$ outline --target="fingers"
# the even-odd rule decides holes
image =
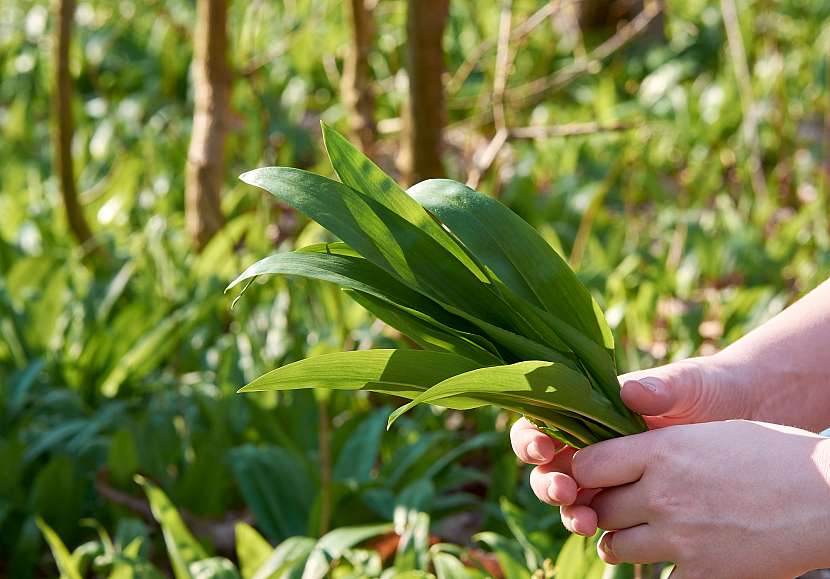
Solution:
[[[578,488],[573,478],[559,469],[556,464],[559,461],[555,460],[551,463],[534,468],[530,476],[530,485],[535,494],[541,501],[553,505],[571,505],[576,501]],[[568,464],[568,472],[571,470]]]
[[[647,522],[648,509],[641,485],[626,485],[607,489],[598,493],[589,504],[596,513],[598,526],[605,530],[614,530],[630,528]]]
[[[521,418],[515,422],[511,428],[510,436],[512,448],[519,459],[528,464],[544,464],[549,462],[553,459],[556,452],[563,445],[536,429],[526,418]]]
[[[670,561],[674,558],[672,551],[654,528],[648,525],[640,525],[629,529],[605,532],[596,546],[600,558],[604,561],[611,564],[628,563],[635,563],[646,564]]]
[[[619,377],[622,385],[621,396],[624,402],[631,410],[646,416],[682,417],[693,413],[700,401],[704,387],[701,367],[697,362],[683,361],[644,371],[627,374]]]
[[[579,487],[592,489],[619,486],[637,481],[642,475],[649,460],[653,453],[652,448],[657,432],[647,432],[615,439],[603,441],[582,449],[575,453],[572,462],[572,473]]]
[[[563,524],[570,532],[585,536],[593,536],[597,530],[597,517],[592,508],[582,505],[563,506],[560,512]]]

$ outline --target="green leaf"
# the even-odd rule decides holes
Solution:
[[[325,123],[321,123],[324,142],[331,163],[342,183],[381,203],[431,237],[442,246],[482,280],[486,280],[485,276],[462,247],[458,243],[423,207],[405,192],[398,184],[344,137]]]
[[[630,434],[641,431],[638,422],[621,417],[607,400],[592,390],[585,376],[561,364],[542,361],[526,361],[515,364],[482,368],[456,375],[437,384],[415,398],[408,404],[395,411],[390,417],[390,424],[401,415],[416,405],[424,402],[445,404],[456,396],[471,397],[491,400],[495,403],[509,408],[516,405],[523,405],[529,408],[551,409],[588,417],[622,434]]]
[[[365,390],[395,395],[406,398],[414,398],[432,386],[452,376],[480,367],[476,362],[453,354],[418,350],[395,350],[377,349],[333,353],[301,360],[276,369],[261,376],[239,390],[239,392],[317,388],[341,390]],[[448,402],[451,408],[466,409],[481,406],[479,402],[462,396]]]
[[[531,579],[531,573],[528,569],[525,560],[524,554],[520,546],[516,541],[492,532],[482,532],[474,536],[473,539],[478,542],[483,543],[494,553],[505,578],[510,579]]]
[[[194,562],[189,565],[189,571],[193,579],[239,579],[240,576],[236,568],[230,560],[222,557],[214,557]]]
[[[59,571],[61,579],[82,579],[82,575],[65,545],[58,535],[38,516],[36,520],[37,525],[47,542]]]
[[[585,537],[573,534],[567,539],[555,562],[556,579],[601,579],[606,567],[596,552],[596,537]]]
[[[540,568],[544,559],[543,554],[537,545],[531,540],[530,535],[521,520],[521,513],[517,507],[504,497],[499,500],[499,507],[508,528],[524,551],[526,561],[530,569],[536,569]]]
[[[495,346],[487,339],[475,334],[456,330],[439,322],[416,310],[380,299],[373,295],[355,290],[343,290],[347,295],[378,318],[392,327],[397,329],[421,346],[426,349],[452,353],[475,361],[483,365],[503,364],[503,362],[498,356]]]
[[[264,565],[271,555],[273,548],[269,542],[255,529],[246,523],[242,522],[238,522],[235,527],[236,553],[240,568],[240,573],[243,579],[252,579],[258,569]]]
[[[431,561],[434,566],[437,579],[483,579],[488,576],[476,569],[465,566],[459,558],[452,554],[438,551],[431,554]]]
[[[287,579],[299,579],[301,573],[307,562],[308,558],[312,552],[316,543],[314,539],[306,537],[290,537],[278,545],[273,551],[265,563],[254,574],[253,579],[270,579],[274,578]]]
[[[413,290],[385,271],[363,258],[351,254],[339,244],[321,244],[296,251],[275,254],[259,261],[248,268],[229,285],[229,289],[248,279],[261,275],[275,274],[294,275],[336,283],[341,287],[363,292],[393,303],[406,306],[451,326],[472,328],[462,318],[450,314],[429,298]]]
[[[303,573],[303,579],[322,579],[328,575],[331,562],[341,556],[345,550],[355,546],[371,538],[390,532],[394,526],[388,523],[339,528],[331,531],[319,539],[309,557]]]
[[[435,179],[419,183],[407,190],[418,202],[437,216],[464,244],[470,251],[512,290],[535,305],[562,317],[565,322],[578,329],[595,342],[613,353],[614,346],[612,334],[601,311],[590,294],[561,256],[526,222],[497,200],[477,192],[458,182],[442,179]]]
[[[189,565],[208,558],[208,554],[188,530],[181,517],[164,492],[144,477],[138,475],[134,478],[138,484],[142,486],[149,502],[154,519],[158,522],[161,527],[171,565],[176,579],[194,579]]]
[[[230,465],[243,499],[253,515],[256,522],[267,536],[275,542],[290,536],[306,533],[307,528],[307,517],[313,501],[314,486],[303,464],[291,454],[279,447],[255,447],[251,445],[245,445],[230,451]]]
[[[511,318],[497,294],[485,284],[450,252],[420,229],[384,205],[343,184],[305,171],[281,167],[267,167],[245,173],[240,178],[245,182],[265,189],[308,216],[336,235],[368,260],[400,278],[403,282],[434,300],[467,310],[470,314],[500,326],[510,328]]]
[[[387,409],[381,408],[364,419],[349,436],[338,453],[333,470],[333,480],[352,484],[358,484],[368,481],[372,469],[376,463],[380,447],[381,438],[385,430],[386,417],[388,413]]]

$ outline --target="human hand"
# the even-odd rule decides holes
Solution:
[[[754,406],[745,391],[723,366],[717,356],[687,360],[652,369],[630,373],[620,377],[622,399],[630,409],[644,416],[651,429],[670,425],[737,418],[754,419]],[[579,491],[571,475],[571,459],[575,451],[540,432],[527,420],[521,418],[511,428],[511,442],[514,451],[524,463],[538,465],[531,473],[531,487],[539,499],[550,504],[564,506],[563,517],[571,519],[575,526],[595,527],[595,517],[589,507],[585,506],[596,491]]]
[[[830,564],[830,441],[804,430],[764,423],[738,420],[671,427],[597,443],[574,454],[572,464],[573,481],[583,489],[602,489],[589,502],[597,526],[608,531],[598,545],[600,555],[607,563],[635,563],[676,562],[672,579],[710,577],[787,579]],[[597,530],[590,522],[562,515],[567,528],[589,536]]]

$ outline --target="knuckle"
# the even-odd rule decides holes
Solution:
[[[674,492],[664,485],[652,485],[648,492],[647,499],[647,506],[653,514],[663,516],[667,515],[675,510],[677,505],[677,498]]]
[[[582,449],[574,454],[571,465],[573,477],[581,488],[590,488],[591,474],[592,453],[586,451],[589,449]]]

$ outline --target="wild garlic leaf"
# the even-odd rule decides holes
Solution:
[[[508,403],[515,402],[529,406],[560,410],[590,418],[620,433],[633,433],[633,422],[618,413],[608,400],[592,390],[590,383],[583,375],[561,364],[541,361],[525,361],[514,364],[482,368],[449,378],[437,384],[415,398],[408,404],[395,411],[390,417],[390,423],[414,406],[423,403],[443,403],[457,396],[472,397],[490,397],[496,400],[503,399]]]
[[[559,316],[568,323],[608,350],[613,351],[613,337],[601,312],[590,294],[561,256],[525,221],[497,200],[477,192],[460,183],[444,179],[434,179],[419,183],[409,189],[408,193],[443,222],[483,264],[489,268],[512,290],[535,305]]]
[[[440,244],[417,227],[382,204],[341,183],[301,170],[279,167],[267,167],[248,172],[240,176],[243,181],[263,188],[318,222],[370,261],[400,278],[403,282],[431,298],[466,310],[471,314],[504,327],[510,327],[510,318],[499,296]]]
[[[454,354],[424,350],[374,349],[332,353],[305,359],[280,367],[261,376],[239,390],[243,392],[313,388],[341,390],[364,390],[394,395],[406,398],[414,398],[430,387],[454,375],[481,367],[479,363]],[[469,397],[460,397],[448,402],[447,407],[467,410],[484,404]]]
[[[504,363],[494,345],[485,338],[478,335],[460,331],[445,325],[417,311],[402,305],[378,298],[372,294],[350,289],[343,289],[345,293],[355,301],[378,318],[390,326],[397,329],[421,346],[426,349],[453,353],[476,361],[484,365],[499,365]]]
[[[411,197],[390,177],[385,173],[370,159],[355,147],[343,136],[325,123],[321,123],[324,143],[332,166],[342,183],[382,204],[427,234],[452,254],[481,280],[486,282],[486,277],[466,252],[450,234],[416,201]]]

